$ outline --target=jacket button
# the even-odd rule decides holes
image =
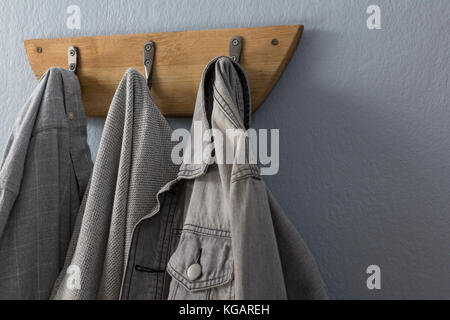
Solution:
[[[200,264],[196,263],[191,265],[190,265],[187,270],[187,276],[189,280],[193,281],[197,279],[201,276],[202,272],[202,267]]]

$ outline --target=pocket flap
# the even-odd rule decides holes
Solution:
[[[231,240],[229,232],[224,231],[207,229],[196,226],[187,226],[185,225],[182,232],[178,246],[168,262],[167,268],[167,272],[186,289],[192,291],[197,291],[213,287],[220,286],[233,280],[233,261],[231,247]]]

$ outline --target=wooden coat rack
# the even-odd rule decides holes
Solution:
[[[251,87],[253,110],[258,108],[272,89],[288,63],[300,40],[303,30],[301,25],[280,26],[194,31],[172,32],[141,34],[25,40],[24,43],[30,63],[37,80],[43,75],[48,68],[55,66],[67,68],[68,47],[76,47],[77,63],[77,73],[81,85],[83,102],[87,115],[93,117],[105,117],[116,89],[125,71],[132,66],[144,74],[143,53],[144,45],[150,40],[155,44],[155,48],[151,90],[153,98],[163,114],[167,116],[192,116],[199,83],[204,68],[210,60],[221,55],[229,55],[229,41],[234,36],[240,36],[243,41],[240,63],[247,73]]]

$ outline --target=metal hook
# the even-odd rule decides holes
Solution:
[[[152,68],[154,59],[155,49],[155,43],[152,41],[147,41],[144,46],[143,55],[143,61],[145,69],[145,75],[147,83],[147,85],[150,91],[152,84]]]
[[[77,66],[77,51],[76,47],[72,46],[71,45],[68,49],[68,66],[70,71],[75,72],[76,72]]]
[[[242,44],[243,40],[242,37],[238,36],[233,36],[230,41],[229,50],[231,59],[237,63],[239,63],[242,50]]]

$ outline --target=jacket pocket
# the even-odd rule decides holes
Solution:
[[[173,254],[170,258],[167,267],[167,271],[172,278],[168,296],[168,300],[213,300],[217,299],[224,300],[234,299],[233,268],[233,263],[230,234],[226,231],[209,229],[196,226],[186,225],[183,228],[178,246]]]

